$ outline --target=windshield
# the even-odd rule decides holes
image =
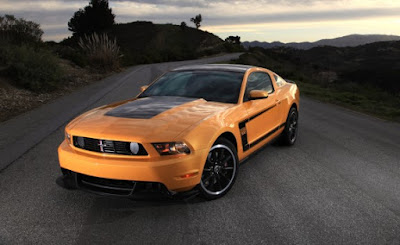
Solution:
[[[139,97],[159,96],[175,96],[195,98],[202,98],[208,101],[213,101],[227,103],[237,103],[244,73],[223,71],[177,71],[175,72],[169,72],[160,78],[140,95]]]

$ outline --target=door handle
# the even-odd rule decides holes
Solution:
[[[276,102],[278,105],[282,103],[281,102],[280,100],[276,100]]]

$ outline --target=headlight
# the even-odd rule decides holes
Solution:
[[[69,134],[65,131],[65,138],[68,144],[71,144],[71,135]]]
[[[189,148],[185,143],[181,142],[169,142],[165,143],[153,143],[153,145],[160,155],[169,155],[184,154],[188,154],[190,153],[190,149]]]

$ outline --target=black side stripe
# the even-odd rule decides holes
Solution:
[[[247,135],[246,122],[248,121],[244,121],[239,123],[239,127],[240,131],[242,144],[243,150],[244,151],[248,150],[250,148],[250,144],[249,146],[247,139]]]
[[[272,105],[274,106],[269,107],[266,109],[250,117],[246,122],[248,122],[259,116],[264,113],[275,107],[277,105]]]
[[[262,141],[270,136],[281,128],[285,126],[286,122],[280,125],[264,135],[258,139],[254,142],[250,144],[248,143],[247,134],[246,123],[247,123],[257,117],[275,107],[277,105],[274,105],[262,111],[239,123],[239,128],[241,136],[242,144],[243,151],[246,151],[253,147]]]
[[[250,145],[250,148],[256,145],[270,136],[281,128],[285,126],[286,122],[282,124],[272,130],[255,141]]]

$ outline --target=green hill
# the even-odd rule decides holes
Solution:
[[[292,79],[324,84],[326,83],[341,84],[356,83],[360,85],[379,88],[393,94],[400,95],[400,83],[398,79],[400,76],[400,41],[395,41],[391,42],[380,42],[354,47],[347,47],[343,48],[327,46],[314,48],[307,50],[301,50],[289,48],[275,48],[271,49],[255,48],[251,48],[250,51],[242,56],[240,62],[266,66],[281,73],[285,77]],[[331,74],[331,77],[320,77],[324,74]]]
[[[285,78],[293,80],[299,83],[301,92],[322,100],[348,106],[352,108],[391,119],[400,120],[400,41],[393,41],[389,42],[378,42],[355,47],[333,47],[329,46],[317,47],[307,50],[301,50],[283,47],[270,49],[256,48],[250,48],[249,52],[241,56],[237,63],[256,65],[266,67],[276,72]]]
[[[108,31],[109,35],[116,38],[123,54],[124,63],[128,65],[143,63],[164,62],[166,61],[192,59],[200,56],[216,54],[225,51],[223,40],[211,33],[189,27],[183,27],[171,24],[154,24],[151,22],[138,21],[130,23],[114,25],[111,30]]]

